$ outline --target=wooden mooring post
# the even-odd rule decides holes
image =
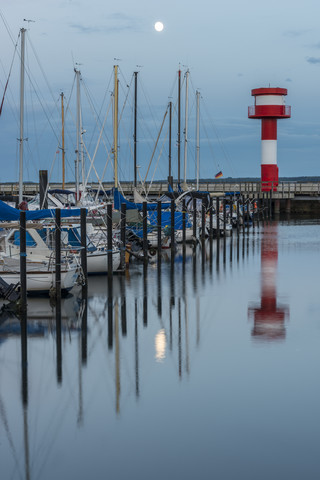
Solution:
[[[27,276],[26,261],[27,257],[26,248],[26,211],[20,211],[20,296],[20,307],[22,314],[27,311]]]
[[[201,240],[204,241],[206,234],[206,209],[204,199],[202,199],[201,210],[202,217],[201,220],[201,226],[202,224],[201,231]]]
[[[171,200],[171,258],[173,259],[175,248],[175,201],[173,200]]]
[[[120,233],[121,249],[120,256],[121,254],[121,259],[120,263],[121,267],[121,270],[124,270],[125,266],[125,262],[126,244],[126,204],[122,202],[121,206],[120,227]]]
[[[157,247],[158,261],[161,261],[162,243],[162,202],[160,201],[158,201],[157,206]]]
[[[193,235],[195,241],[197,237],[197,200],[194,196],[193,201]]]
[[[112,204],[108,202],[107,207],[107,239],[108,259],[108,277],[111,278],[113,274],[113,248],[112,221]]]
[[[55,211],[55,298],[57,304],[61,303],[61,211],[59,207]]]
[[[219,197],[220,196],[216,197],[216,229],[217,231],[216,234],[218,240],[220,237],[220,201]]]
[[[142,205],[143,225],[143,250],[144,262],[146,263],[148,260],[148,251],[147,226],[147,203],[145,200]]]
[[[213,200],[211,196],[210,195],[209,206],[209,236],[211,240],[213,237]]]
[[[87,262],[87,237],[86,220],[87,212],[85,208],[81,208],[80,213],[80,227],[81,249],[81,265],[83,277],[82,288],[82,296],[85,297],[87,292],[88,279]]]

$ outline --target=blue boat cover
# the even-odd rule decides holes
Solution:
[[[163,228],[172,226],[171,225],[171,211],[165,211],[161,213],[161,227]],[[175,230],[182,230],[183,226],[182,221],[182,212],[176,211],[174,213]],[[158,225],[157,214],[157,212],[149,212],[148,215],[148,219],[151,225],[156,226]],[[190,228],[192,225],[188,214],[186,212],[186,228]]]
[[[122,203],[126,204],[126,208],[129,209],[136,209],[141,211],[143,208],[143,203],[137,203],[128,201],[115,187],[114,192],[114,209],[121,211],[121,205]],[[147,211],[152,211],[156,210],[158,205],[157,202],[153,203],[151,203],[147,202]],[[168,203],[162,203],[161,206],[162,209],[166,209],[170,208],[170,204]]]
[[[0,221],[20,221],[20,210],[13,207],[0,200]],[[26,211],[26,220],[38,220],[48,218],[55,218],[56,209],[41,209],[43,210]],[[80,209],[60,209],[61,218],[80,216]]]

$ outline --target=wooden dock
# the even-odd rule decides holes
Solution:
[[[245,195],[254,196],[261,193],[261,182],[257,181],[220,181],[200,181],[200,190],[216,194],[223,194],[227,192],[238,192]],[[279,183],[277,191],[272,193],[272,199],[281,199],[305,197],[315,198],[320,196],[320,182],[315,182],[288,181]],[[156,196],[165,193],[168,189],[168,183],[165,181],[158,181],[151,184],[147,183],[145,188],[149,195]],[[18,195],[18,183],[9,183],[0,183],[0,196],[14,196]],[[39,183],[25,183],[23,193],[25,197],[36,195],[39,191]],[[133,182],[122,182],[121,187],[124,193],[128,195],[132,194],[133,190]],[[114,183],[110,182],[104,182],[103,186],[106,191],[112,189]],[[61,183],[50,183],[50,189],[62,189]],[[186,182],[189,188],[195,189],[195,182]],[[67,183],[65,189],[74,189],[74,183]],[[99,185],[96,183],[91,183],[89,188],[98,189]]]

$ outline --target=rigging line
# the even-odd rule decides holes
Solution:
[[[177,76],[175,73],[174,78],[171,90],[170,89],[169,97],[167,98],[172,98],[173,96],[173,92],[175,91],[177,82]]]
[[[113,169],[113,163],[112,163],[110,155],[111,151],[112,150],[106,152],[108,153],[107,159],[105,163],[105,166],[102,173],[102,181],[103,181],[106,169],[109,163],[110,160],[112,167]]]
[[[48,115],[44,106],[45,105],[49,113],[50,109],[49,110],[48,105],[43,96],[43,94],[39,93],[41,91],[37,82],[32,76],[29,66],[29,60],[24,66],[26,72],[35,94],[40,104],[50,126],[57,140],[56,130],[53,127],[51,120],[53,117],[53,112],[50,112],[50,116]],[[54,101],[54,105],[56,106],[56,110],[59,111],[53,94],[39,60],[30,38],[28,37],[28,42],[27,46],[30,44],[33,53],[46,83],[50,93]]]
[[[160,158],[161,158],[163,149],[168,135],[168,129],[165,138],[163,139],[162,146],[160,150],[158,158],[155,169],[154,168],[154,173],[149,185],[148,194],[148,196],[154,179],[155,174]]]
[[[7,435],[8,441],[12,451],[13,457],[18,468],[20,478],[23,478],[22,472],[20,470],[19,460],[12,436],[12,434],[9,427],[9,423],[7,418],[5,406],[2,398],[0,395],[0,413],[5,430]]]
[[[111,72],[109,79],[109,81],[107,85],[107,87],[105,91],[103,99],[101,103],[100,111],[98,112],[97,113],[98,119],[102,118],[101,117],[101,113],[104,107],[105,101],[106,103],[107,95],[111,96],[109,95],[110,91],[110,85],[113,78],[113,72]],[[111,143],[106,134],[107,140],[108,140],[110,145],[111,145]]]
[[[153,114],[153,112],[151,108],[151,103],[144,87],[144,85],[140,78],[138,78],[138,81],[141,86],[141,89],[147,104],[147,106],[155,128],[157,128],[157,125],[156,120]],[[149,132],[150,137],[152,138],[154,136]]]
[[[101,128],[102,123],[100,119],[100,112],[98,115],[97,113],[92,100],[91,99],[90,93],[86,86],[86,85],[82,80],[85,93],[86,93],[90,108],[93,115],[94,119],[96,123],[95,126]],[[110,148],[112,144],[112,143],[109,139],[108,135],[104,132],[106,139],[109,144]],[[93,137],[96,129],[96,127],[92,133],[91,138],[89,144],[90,146],[93,139]]]
[[[96,132],[96,130],[99,126],[99,131],[101,127],[101,123],[100,119],[99,114],[97,114],[94,104],[93,98],[86,84],[83,79],[83,77],[81,77],[82,85],[82,90],[85,92],[91,112],[95,122],[94,127],[92,131],[91,137],[89,140],[89,149],[91,145]]]
[[[17,43],[15,45],[14,52],[11,64],[9,71],[8,77],[5,86],[3,96],[0,108],[0,117],[2,112],[5,97],[8,85],[12,70],[14,61],[15,55],[17,51],[18,42],[18,38],[17,41]],[[19,39],[19,36],[18,37]]]
[[[35,88],[37,85],[36,81],[32,79],[32,76],[30,70],[27,66],[28,65],[24,65],[25,72],[28,78],[33,89],[41,107],[46,118],[52,130],[52,132],[58,142],[58,137],[54,128],[47,114],[38,92],[37,93],[37,89]],[[18,54],[21,59],[21,56],[18,52]]]
[[[154,149],[150,160],[146,175],[144,181],[145,183],[147,178],[148,174],[151,164],[155,151],[157,147],[158,142],[160,137],[165,120],[166,117],[168,112],[168,107],[167,105],[166,111],[164,115],[160,130],[158,135]]]
[[[48,89],[54,102],[55,102],[55,96],[48,81],[47,77],[41,64],[38,56],[36,51],[30,38],[29,37],[29,42],[31,46],[32,50],[37,62],[44,79]],[[57,106],[57,111],[59,111],[58,107]]]
[[[9,25],[8,24],[1,10],[0,11],[0,16],[3,22],[9,36],[14,46],[14,38],[11,32],[10,31]],[[19,32],[18,39],[20,35],[20,30]]]
[[[94,162],[100,143],[105,123],[104,123],[100,131],[100,135],[92,158],[90,156],[84,141],[83,143],[89,159],[90,161],[90,167],[86,177],[85,182],[84,188],[86,189],[86,188],[91,171],[92,167],[93,168],[96,174],[98,181],[102,188],[104,191],[104,189],[101,182],[96,170],[94,166]],[[106,120],[109,112],[109,108],[107,112],[106,111],[105,122]]]
[[[231,168],[235,175],[235,173],[236,173],[230,158],[219,135],[216,127],[215,127],[213,122],[207,110],[206,105],[207,104],[203,103],[202,104],[207,115],[212,128],[214,131],[218,140],[220,147],[224,154],[227,161],[228,161]],[[202,118],[201,115],[200,118]]]

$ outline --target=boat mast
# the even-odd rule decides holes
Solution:
[[[180,183],[180,157],[181,137],[181,71],[179,68],[178,75],[178,183]]]
[[[60,96],[61,96],[61,110],[62,130],[62,189],[65,189],[65,152],[64,133],[64,103],[63,98],[64,100],[64,96],[63,91]]]
[[[196,128],[196,156],[197,176],[197,190],[199,190],[199,186],[200,162],[200,123],[199,119],[200,109],[200,93],[197,89],[196,94],[197,115]]]
[[[172,153],[171,155],[172,145],[172,103],[170,100],[169,105],[169,167],[168,184],[172,187],[173,187],[172,168],[171,161]]]
[[[80,71],[75,69],[74,70],[76,75],[77,85],[77,118],[76,122],[77,134],[76,142],[77,140],[76,151],[75,169],[76,191],[76,202],[78,203],[80,199],[79,196],[79,179],[80,147]]]
[[[118,188],[118,132],[118,67],[116,64],[114,67],[114,126],[113,132],[114,140],[114,145],[113,149],[114,157],[114,178],[115,188]]]
[[[188,132],[188,84],[189,70],[187,70],[185,75],[186,79],[186,90],[185,111],[185,120],[184,141],[184,189],[188,188],[187,187],[187,152]]]
[[[134,100],[134,186],[136,189],[137,185],[137,78],[138,72],[134,72],[135,87]]]
[[[19,205],[23,199],[23,139],[24,127],[23,123],[24,119],[24,85],[25,63],[25,35],[26,29],[21,28],[20,32],[21,34],[21,56],[20,79],[20,127],[19,150]]]

